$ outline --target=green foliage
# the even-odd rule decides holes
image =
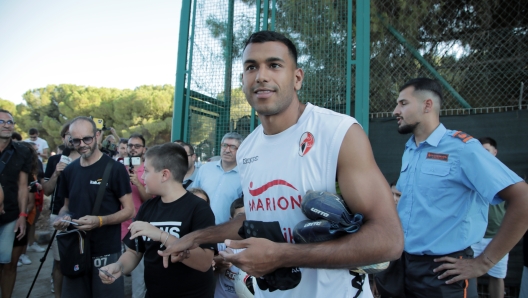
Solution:
[[[64,123],[78,116],[90,116],[103,119],[107,128],[114,127],[119,135],[126,138],[133,133],[140,133],[144,135],[148,146],[169,141],[172,124],[172,111],[174,91],[174,87],[169,85],[159,86],[140,86],[133,90],[127,89],[123,90],[112,88],[98,88],[63,84],[65,85],[49,85],[45,87],[27,91],[23,96],[27,104],[19,104],[15,109],[13,103],[0,99],[0,106],[16,112],[17,131],[26,136],[29,128],[34,127],[39,129],[40,137],[47,140],[51,151],[55,151],[56,146],[61,144],[59,132]]]

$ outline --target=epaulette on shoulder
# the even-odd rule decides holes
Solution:
[[[452,137],[457,138],[461,140],[465,143],[466,143],[470,140],[474,138],[473,137],[461,131],[457,131],[451,135]]]

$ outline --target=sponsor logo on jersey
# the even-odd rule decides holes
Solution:
[[[302,158],[304,156],[310,151],[314,144],[315,140],[313,134],[309,133],[311,132],[306,132],[304,133],[303,133],[300,139],[299,148],[299,154]]]
[[[93,185],[100,185],[102,181],[102,178],[98,179],[96,181],[90,180],[90,184]]]
[[[253,182],[250,182],[249,188],[249,192],[251,196],[246,202],[246,208],[249,208],[249,212],[272,212],[279,211],[279,212],[301,208],[302,197],[297,188],[287,181],[279,179],[270,181],[259,187],[253,189]],[[288,242],[294,243],[292,232],[294,230],[290,227],[282,227],[284,239]],[[276,188],[276,196],[261,195],[271,188]]]
[[[297,190],[294,186],[287,182],[287,181],[279,179],[277,179],[266,183],[262,186],[254,189],[250,189],[253,187],[253,182],[250,182],[249,191],[252,196],[257,196],[263,193],[271,187],[281,185],[289,187],[295,190]]]
[[[248,164],[258,161],[258,156],[253,156],[255,157],[245,158],[243,160],[243,164]]]

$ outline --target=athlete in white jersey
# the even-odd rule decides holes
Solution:
[[[353,118],[310,105],[301,104],[296,93],[301,88],[304,75],[303,70],[297,67],[297,52],[293,43],[282,35],[271,31],[253,33],[247,42],[244,51],[243,90],[250,105],[257,111],[262,124],[245,141],[237,154],[245,200],[246,216],[239,216],[227,223],[191,233],[170,244],[164,252],[160,252],[167,264],[169,256],[172,262],[180,261],[185,257],[184,251],[203,243],[224,241],[229,248],[246,249],[236,255],[226,251],[220,253],[229,262],[251,275],[259,277],[283,267],[300,267],[302,271],[301,281],[295,288],[285,291],[264,291],[256,288],[256,297],[372,297],[367,281],[363,286],[362,292],[357,293],[348,269],[400,258],[403,248],[403,235],[389,186],[375,163],[367,136]],[[337,179],[344,199],[351,212],[364,214],[364,224],[358,232],[327,242],[307,244],[293,244],[290,233],[296,223],[305,218],[300,208],[302,197],[307,190],[327,191],[334,192]],[[286,243],[276,243],[263,238],[250,238],[241,240],[237,233],[246,217],[251,220],[268,221],[279,221]]]

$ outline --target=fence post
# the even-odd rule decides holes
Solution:
[[[182,5],[180,19],[179,35],[177,59],[176,72],[176,77],[173,110],[173,114],[171,136],[171,141],[178,139],[183,139],[183,134],[184,122],[189,121],[183,116],[186,114],[185,107],[185,80],[187,72],[187,47],[189,40],[189,32],[191,8],[192,0],[182,0]]]

